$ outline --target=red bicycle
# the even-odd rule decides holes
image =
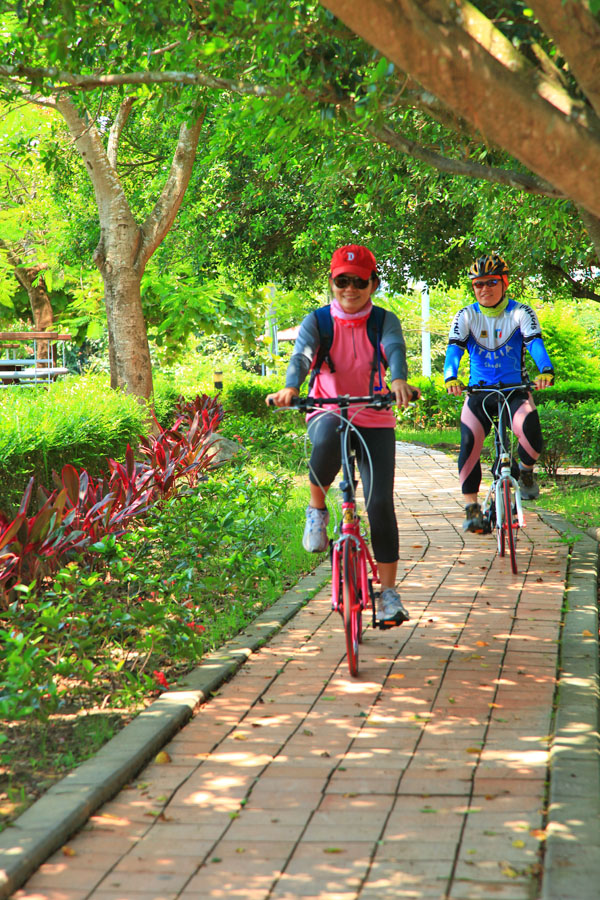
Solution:
[[[355,493],[357,481],[355,475],[355,454],[349,439],[352,426],[348,413],[351,407],[361,406],[379,409],[388,408],[396,401],[393,394],[353,397],[348,395],[329,398],[295,398],[291,407],[304,411],[313,411],[332,404],[339,407],[342,472],[340,487],[342,498],[342,511],[338,537],[330,542],[332,569],[332,609],[343,616],[349,673],[353,676],[358,675],[359,661],[359,645],[362,639],[362,613],[371,608],[373,627],[384,629],[397,626],[395,621],[388,622],[377,619],[374,584],[378,582],[377,567],[361,531],[360,520],[356,506]]]

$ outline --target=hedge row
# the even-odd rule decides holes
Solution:
[[[45,389],[36,388],[35,394],[17,387],[3,391],[0,409],[0,508],[9,515],[33,474],[39,483],[51,484],[51,473],[68,464],[83,468],[95,476],[104,465],[105,457],[123,459],[128,442],[134,447],[147,428],[146,410],[130,396],[108,390],[105,376],[70,377]],[[550,472],[566,460],[586,466],[600,466],[600,385],[569,381],[535,393],[535,400],[540,412],[546,443],[543,460]],[[431,378],[410,378],[423,392],[420,401],[398,415],[402,423],[417,428],[457,427],[462,400],[447,394],[441,377]],[[247,375],[237,375],[225,380],[220,398],[226,413],[264,418],[272,414],[265,404],[265,395],[282,386],[282,376],[262,377]],[[168,380],[157,378],[155,385],[155,411],[161,425],[172,420],[175,402],[180,393]]]
[[[545,403],[538,408],[544,436],[544,450],[540,461],[549,473],[555,474],[558,467],[567,463],[593,468],[600,467],[600,400],[583,402],[573,406],[552,401]]]
[[[7,515],[14,511],[31,476],[36,476],[36,483],[51,484],[53,471],[60,471],[66,463],[85,469],[94,477],[105,467],[106,456],[123,460],[128,443],[136,448],[140,435],[148,431],[147,410],[131,396],[121,392],[108,390],[106,376],[68,377],[47,387],[26,389],[15,387],[2,391],[0,409],[0,507]],[[172,421],[174,406],[179,393],[167,382],[159,380],[155,388],[155,408],[158,421],[162,426]]]

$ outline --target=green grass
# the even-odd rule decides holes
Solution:
[[[453,449],[458,450],[460,443],[460,428],[414,429],[409,429],[401,427],[396,427],[396,436],[397,440],[432,447],[439,445],[442,450]]]
[[[586,529],[591,527],[600,528],[600,479],[593,482],[591,478],[584,476],[572,476],[568,481],[561,479],[555,480],[549,476],[544,477],[541,473],[538,477],[541,489],[540,496],[534,506],[561,514],[568,521],[579,528]]]

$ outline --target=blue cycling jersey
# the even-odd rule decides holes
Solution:
[[[525,364],[525,349],[529,352],[541,373],[553,373],[553,367],[543,341],[540,324],[536,314],[530,306],[519,303],[509,298],[505,306],[501,304],[500,311],[480,306],[477,302],[463,308],[457,313],[451,325],[444,369],[445,381],[456,379],[461,358],[465,350],[470,354],[470,385],[479,384],[492,385],[500,383],[515,384],[527,379]]]

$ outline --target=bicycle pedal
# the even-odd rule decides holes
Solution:
[[[403,619],[400,621],[393,619],[385,620],[381,620],[377,619],[376,621],[377,627],[382,630],[386,630],[391,628],[398,627],[404,623],[408,619]]]

